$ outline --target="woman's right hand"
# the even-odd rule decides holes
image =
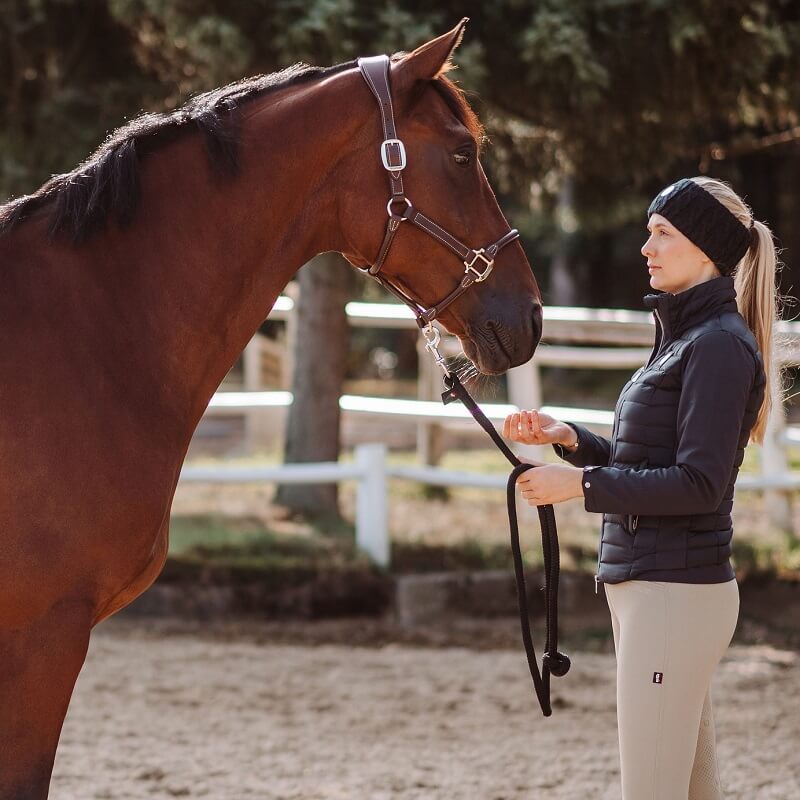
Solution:
[[[534,410],[528,411],[523,410],[519,412],[508,415],[504,421],[502,433],[503,437],[522,444],[533,445],[540,445],[571,442],[575,439],[573,429],[567,424],[556,419],[547,414]]]

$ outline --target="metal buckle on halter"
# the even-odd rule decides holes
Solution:
[[[482,248],[477,250],[473,250],[473,257],[470,262],[464,261],[465,268],[465,272],[473,272],[476,276],[475,281],[480,282],[486,279],[493,269],[494,259],[488,259],[484,254],[485,250]],[[486,265],[484,271],[482,272],[474,266],[479,257]]]
[[[382,163],[385,169],[391,172],[399,172],[405,169],[407,161],[405,148],[401,140],[396,138],[392,139],[387,139],[382,142],[380,148]],[[400,165],[393,165],[389,163],[389,145],[396,145],[399,149]]]

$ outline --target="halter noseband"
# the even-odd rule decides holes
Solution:
[[[477,250],[465,245],[415,208],[405,194],[401,174],[407,163],[405,147],[397,136],[388,77],[390,61],[387,55],[359,58],[357,62],[362,75],[378,102],[381,114],[384,136],[380,149],[381,162],[389,174],[391,195],[387,203],[388,221],[384,237],[377,259],[373,265],[365,270],[411,309],[420,328],[425,329],[453,302],[475,283],[484,281],[492,271],[495,258],[502,248],[519,237],[519,231],[513,228],[495,242]],[[380,274],[395,235],[403,221],[410,221],[458,255],[465,267],[464,273],[458,286],[438,303],[426,308]]]

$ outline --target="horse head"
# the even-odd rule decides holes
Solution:
[[[435,318],[460,339],[464,352],[484,374],[499,374],[531,359],[542,333],[541,295],[525,253],[504,218],[479,160],[484,130],[459,89],[446,76],[452,54],[463,36],[465,19],[451,31],[406,54],[395,55],[383,65],[389,77],[383,93],[380,86],[380,62],[361,66],[364,77],[364,97],[371,101],[371,121],[363,127],[346,162],[348,181],[340,205],[340,216],[348,246],[343,253],[352,265],[368,271],[413,307],[421,326]]]

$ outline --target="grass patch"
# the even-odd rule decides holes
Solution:
[[[224,517],[216,515],[198,515],[189,517],[176,517],[171,520],[169,557],[184,563],[204,564],[223,567],[265,570],[320,568],[331,569],[346,564],[368,564],[366,557],[355,551],[352,538],[341,535],[329,536],[314,532],[310,534],[286,534],[269,530],[257,519]]]
[[[414,573],[468,570],[513,569],[513,564],[510,549],[506,546],[487,543],[476,539],[469,539],[454,545],[445,545],[423,542],[392,542],[391,557],[392,571],[398,573]]]
[[[368,564],[366,557],[357,553],[354,544],[355,484],[348,482],[340,486],[340,500],[345,517],[302,522],[281,520],[265,495],[265,487],[246,486],[188,487],[183,491],[196,492],[197,502],[185,503],[171,521],[170,560],[254,570],[340,569]],[[394,478],[388,483],[393,573],[455,570],[512,569],[503,491],[452,486],[445,491]],[[800,574],[800,544],[769,527],[763,494],[741,491],[736,496],[734,515],[733,564],[740,573]],[[563,568],[594,573],[601,520],[600,514],[586,514],[579,499],[555,506]],[[510,467],[500,452],[489,449],[446,452],[440,465],[447,470],[507,475]],[[542,557],[539,524],[534,511],[519,518],[524,560],[529,567],[541,567]],[[760,451],[758,447],[747,447],[741,474],[753,474],[759,470]],[[415,452],[389,452],[389,463],[407,465],[418,463]],[[245,459],[226,460],[226,463],[251,464],[276,463],[278,453]],[[800,447],[789,450],[792,469],[800,469]],[[544,448],[543,459],[554,464],[560,462],[551,448]],[[352,461],[352,452],[343,454],[342,462]],[[245,509],[254,516],[238,516]]]

